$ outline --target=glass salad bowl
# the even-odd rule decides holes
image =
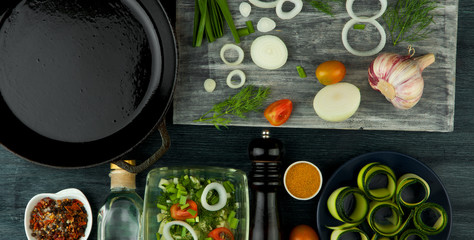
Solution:
[[[170,207],[162,206],[166,204],[158,204],[165,199],[169,202],[171,201],[168,197],[170,191],[165,190],[170,182],[176,183],[177,182],[182,183],[184,176],[192,177],[204,181],[208,180],[221,182],[223,186],[228,187],[228,181],[233,186],[235,203],[233,206],[238,206],[233,213],[223,217],[227,219],[221,222],[220,227],[223,225],[230,228],[233,233],[236,240],[249,240],[249,200],[248,181],[245,172],[237,169],[216,167],[163,167],[151,170],[147,176],[145,192],[143,220],[144,240],[157,240],[157,232],[163,233],[163,226],[167,221],[163,219],[163,215],[168,215],[166,219],[170,219],[169,212]],[[202,206],[201,202],[197,199],[198,210],[198,214],[201,218],[188,219],[185,221],[195,229],[199,229],[198,224],[205,224],[205,218],[206,210]],[[199,239],[205,239],[209,233],[197,230]],[[237,224],[231,224],[232,217],[238,219]],[[231,198],[226,204],[230,204],[234,202]],[[165,180],[170,180],[167,185]],[[209,205],[214,205],[210,201]]]

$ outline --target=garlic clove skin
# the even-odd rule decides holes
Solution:
[[[368,71],[369,76],[368,80],[371,87],[376,90],[380,91],[396,108],[403,109],[410,109],[418,103],[423,93],[424,83],[422,72],[424,69],[435,61],[435,57],[432,53],[416,58],[411,58],[411,56],[404,56],[392,53],[383,53],[378,55],[371,64]]]

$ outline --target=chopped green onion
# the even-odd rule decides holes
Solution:
[[[210,237],[208,237],[203,240],[214,240]]]
[[[234,220],[236,213],[235,211],[231,211],[228,216],[227,220],[230,224],[232,220],[233,218]]]
[[[194,218],[189,218],[185,220],[187,221],[185,222],[191,223],[195,223],[196,222]]]
[[[191,209],[187,209],[187,212],[191,214],[192,216],[196,215],[197,212],[195,210]]]
[[[157,207],[163,210],[168,210],[167,207],[167,206],[157,203]]]
[[[226,190],[226,192],[230,193],[235,191],[235,188],[233,184],[229,181],[225,181],[224,183],[223,181],[223,185]]]
[[[240,28],[236,30],[238,31],[237,32],[240,38],[241,37],[246,36],[250,34],[250,32],[248,28]]]
[[[239,219],[235,218],[234,217],[230,223],[230,228],[232,229],[236,229],[238,225],[239,221]]]
[[[219,201],[219,196],[213,196],[210,202],[211,202],[212,205],[217,204]]]
[[[190,206],[189,205],[187,202],[186,204],[185,204],[181,206],[180,207],[181,210],[185,209]]]
[[[301,79],[302,78],[306,78],[307,76],[303,67],[299,66],[296,67],[298,73]]]
[[[183,226],[182,229],[181,233],[181,237],[185,237],[186,235],[187,230],[186,227]]]
[[[171,194],[169,197],[172,202],[173,200],[173,202],[178,199],[178,198],[177,194]]]
[[[250,33],[254,33],[255,31],[254,26],[252,22],[253,21],[248,20],[250,21],[246,21],[246,25]]]
[[[365,24],[354,24],[353,28],[356,29],[361,30],[365,29]]]
[[[203,191],[205,189],[203,188],[202,188],[198,190],[195,194],[198,199],[200,199]]]
[[[186,204],[187,197],[185,196],[181,196],[179,200],[179,204],[182,205]]]

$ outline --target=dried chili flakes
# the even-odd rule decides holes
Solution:
[[[40,240],[72,240],[79,239],[84,236],[85,231],[87,224],[88,216],[82,202],[76,199],[70,199],[54,200],[50,198],[44,198],[38,202],[31,213],[30,226],[29,226],[32,231],[32,236]]]

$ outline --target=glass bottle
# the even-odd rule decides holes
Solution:
[[[282,236],[278,211],[277,194],[282,185],[280,169],[282,164],[282,159],[284,152],[283,144],[278,139],[270,138],[268,130],[264,130],[262,134],[262,138],[253,139],[249,145],[249,157],[252,162],[252,168],[249,177],[252,199],[252,210],[253,215],[251,219],[250,232],[250,240],[280,240]]]
[[[111,179],[111,190],[105,201],[105,203],[100,209],[98,215],[98,240],[137,240],[142,239],[142,223],[143,199],[136,193],[135,174],[122,169],[115,164],[111,164],[111,171],[109,175]],[[135,165],[135,160],[125,160],[130,164]]]

